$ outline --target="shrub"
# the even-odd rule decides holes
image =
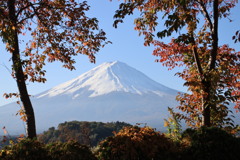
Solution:
[[[183,136],[182,142],[185,143],[186,147],[184,153],[184,159],[207,160],[239,160],[240,158],[240,154],[239,150],[240,146],[240,142],[239,139],[219,128],[215,128],[211,127],[212,128],[201,127],[201,128],[194,130],[196,129],[188,129],[183,133],[182,138]]]
[[[97,160],[97,158],[95,157],[87,146],[79,144],[78,142],[71,141],[63,143],[59,142],[60,143],[53,143],[46,145],[37,141],[37,140],[24,139],[19,142],[18,143],[7,146],[0,152],[0,159],[3,160]]]
[[[92,153],[88,147],[77,142],[73,141],[68,141],[70,142],[61,143],[63,142],[57,142],[49,144],[46,147],[49,153],[49,156],[54,160],[97,160],[95,156]]]
[[[19,142],[15,144],[10,145],[5,147],[1,150],[0,157],[1,160],[38,160],[42,159],[47,160],[51,157],[48,157],[47,151],[44,149],[44,145],[36,140],[24,139]]]
[[[148,127],[141,128],[136,126],[132,127],[127,127],[123,129],[118,133],[113,136],[106,139],[99,144],[99,148],[96,153],[98,158],[101,160],[147,160],[158,159],[175,159],[174,157],[176,150],[175,146],[171,140],[153,129]]]

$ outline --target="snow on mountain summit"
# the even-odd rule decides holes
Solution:
[[[174,107],[178,105],[175,99],[178,91],[166,87],[152,80],[142,73],[122,62],[115,61],[115,62],[104,63],[85,73],[76,78],[55,87],[32,97],[31,98],[35,114],[38,132],[43,131],[53,126],[56,127],[60,122],[76,120],[83,121],[98,121],[103,122],[118,121],[122,121],[133,124],[140,123],[147,123],[150,127],[161,128],[163,125],[163,119],[168,116],[167,106]],[[15,103],[11,103],[2,107],[0,114],[0,126],[7,126],[9,133],[24,133],[24,128],[22,125],[22,121],[16,115],[19,109],[19,105]]]
[[[168,107],[177,107],[179,104],[176,100],[177,91],[164,86],[152,80],[142,73],[124,63],[116,61],[102,64],[95,68],[83,74],[76,78],[37,95],[31,98],[35,113],[37,128],[38,132],[42,132],[52,126],[57,127],[58,124],[63,122],[76,120],[81,121],[93,121],[104,122],[123,121],[134,125],[137,123],[143,123],[155,128],[163,130],[164,119],[168,117]],[[24,128],[23,123],[19,116],[15,116],[19,109],[19,105],[16,103],[11,103],[2,107],[0,114],[0,126],[6,126],[8,130],[11,134],[19,134],[24,133]]]
[[[104,63],[85,73],[74,79],[59,85],[39,95],[35,98],[39,98],[47,96],[49,97],[56,96],[62,94],[71,94],[74,98],[81,95],[81,93],[86,93],[87,90],[89,94],[88,97],[94,97],[112,92],[125,92],[137,94],[142,95],[143,93],[152,92],[156,94],[160,95],[168,93],[176,93],[176,91],[166,87],[152,80],[142,73],[124,63],[117,61],[112,62],[108,62]]]

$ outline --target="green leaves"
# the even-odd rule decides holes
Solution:
[[[173,111],[173,108],[169,108],[168,106],[168,112],[170,113],[170,117],[168,119],[164,119],[164,126],[167,127],[167,131],[169,131],[165,134],[173,140],[176,141],[180,141],[181,135],[181,127],[180,120],[178,114]]]

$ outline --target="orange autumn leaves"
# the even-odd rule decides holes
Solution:
[[[230,115],[231,111],[228,104],[235,103],[236,112],[240,109],[240,89],[239,85],[240,73],[240,53],[227,45],[218,45],[218,21],[224,18],[231,19],[230,14],[231,9],[234,8],[237,2],[236,0],[227,1],[209,0],[200,1],[186,0],[158,1],[154,0],[125,0],[121,5],[114,16],[115,20],[114,25],[116,28],[118,23],[122,23],[124,18],[128,15],[133,14],[134,10],[138,10],[141,13],[139,17],[134,20],[135,28],[144,38],[144,46],[154,46],[153,55],[158,57],[156,61],[167,67],[170,70],[180,66],[182,70],[175,74],[185,80],[185,84],[188,88],[188,93],[180,94],[176,99],[181,103],[178,107],[183,114],[179,114],[179,119],[185,119],[188,125],[194,127],[198,127],[202,125],[225,126],[233,126],[233,122]],[[238,30],[232,38],[238,43],[239,34]],[[168,37],[172,37],[169,43],[163,39]]]
[[[75,62],[75,56],[82,54],[87,55],[91,62],[95,62],[95,53],[99,51],[106,43],[107,45],[105,32],[98,27],[98,19],[87,17],[86,12],[90,9],[86,1],[81,2],[62,0],[0,0],[0,37],[2,42],[6,44],[6,50],[12,55],[12,77],[16,80],[21,101],[24,109],[20,110],[19,113],[24,121],[27,119],[26,124],[27,138],[36,138],[36,131],[34,111],[27,90],[26,81],[35,82],[46,82],[44,66],[48,62],[58,61],[63,63],[63,67],[73,70]],[[26,39],[21,37],[27,35]],[[27,118],[24,118],[26,114]]]
[[[165,154],[166,154],[175,150],[176,149],[173,144],[172,141],[163,134],[160,133],[149,127],[144,127],[142,128],[135,126],[131,127],[126,127],[121,130],[113,136],[109,137],[102,141],[99,145],[99,149],[97,155],[99,159],[140,159],[164,159]]]
[[[8,11],[1,7],[0,8],[0,26],[1,36],[6,43],[6,47],[11,53],[14,48],[11,41],[8,37],[12,33],[9,27],[11,26],[18,31],[18,34],[26,35],[30,38],[23,43],[26,44],[26,48],[21,50],[22,54],[22,61],[26,78],[27,79],[33,82],[45,82],[46,80],[44,77],[46,71],[43,68],[47,62],[59,61],[63,63],[63,67],[70,69],[71,70],[76,68],[74,67],[75,61],[74,56],[81,54],[87,55],[91,62],[95,62],[95,53],[97,52],[109,42],[106,42],[106,33],[98,27],[98,20],[95,18],[90,18],[85,14],[89,10],[89,6],[86,1],[80,3],[73,0],[69,1],[41,0],[43,1],[33,0],[15,0],[17,25],[11,25],[4,15],[8,15]],[[7,0],[0,1],[0,6],[7,6]]]

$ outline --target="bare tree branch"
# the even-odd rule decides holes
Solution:
[[[210,70],[215,69],[216,61],[218,46],[218,24],[219,12],[218,10],[219,0],[214,0],[213,7],[213,19],[214,21],[212,33],[212,48],[210,60],[210,68],[209,68]]]
[[[198,52],[196,47],[196,43],[194,37],[193,36],[193,32],[191,36],[190,39],[191,37],[191,41],[193,45],[192,51],[193,49],[194,59],[196,63],[197,67],[197,69],[198,71],[201,76],[201,80],[202,79],[202,75],[204,74],[201,64]]]
[[[201,0],[196,1],[200,4],[202,11],[207,20],[207,21],[209,24],[210,29],[212,32],[213,28],[213,24],[211,19],[206,8],[204,4]]]

